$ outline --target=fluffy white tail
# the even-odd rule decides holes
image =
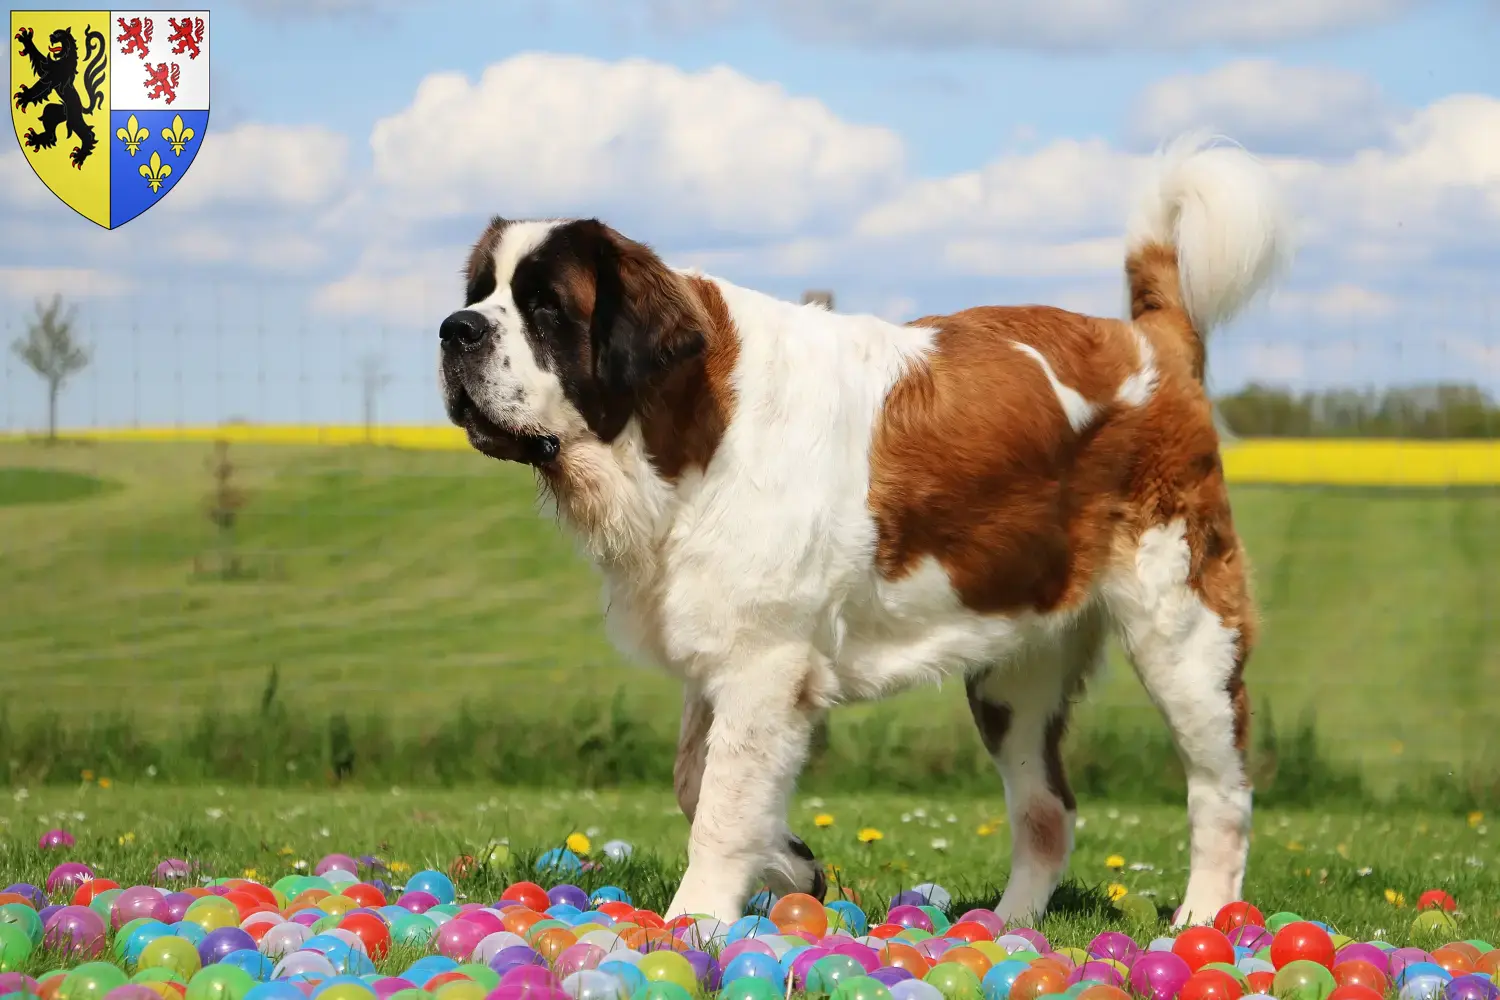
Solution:
[[[1155,310],[1185,318],[1197,343],[1192,346],[1201,359],[1202,341],[1212,329],[1232,318],[1291,261],[1292,237],[1288,214],[1267,166],[1237,145],[1213,145],[1213,137],[1196,132],[1177,139],[1158,154],[1127,226],[1126,265],[1133,320]]]

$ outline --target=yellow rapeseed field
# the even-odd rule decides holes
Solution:
[[[1422,487],[1500,485],[1500,440],[1433,441],[1365,439],[1244,439],[1225,445],[1224,460],[1228,480],[1239,483]],[[241,443],[317,445],[359,445],[367,442],[366,430],[359,425],[232,424],[221,426],[106,428],[64,432],[68,438],[98,441],[208,442],[221,439]],[[441,425],[378,426],[370,439],[378,445],[429,450],[462,450],[468,447],[461,429]],[[30,435],[8,434],[0,437],[14,439]]]

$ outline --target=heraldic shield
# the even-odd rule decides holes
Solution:
[[[209,115],[209,10],[139,10],[11,11],[11,99],[14,128],[26,159],[42,183],[79,214],[108,229],[117,228],[160,202],[185,176],[204,141]]]

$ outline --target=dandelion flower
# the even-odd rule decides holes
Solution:
[[[257,878],[258,876],[257,870],[253,868],[245,868],[242,873],[242,878],[253,880]]]
[[[883,839],[883,835],[878,829],[867,827],[858,831],[857,838],[861,843],[869,843]]]
[[[1480,811],[1473,811],[1469,813],[1467,818],[1468,824],[1471,828],[1476,828],[1484,821],[1484,814]]]
[[[1292,840],[1286,844],[1286,849],[1291,852],[1300,852],[1304,850],[1304,846],[1300,841]]]
[[[831,826],[834,822],[834,818],[831,814],[825,813],[819,813],[814,818],[815,827],[824,828]]]
[[[109,790],[112,786],[112,780],[107,777],[102,777],[98,779],[98,786],[102,789]]]
[[[87,782],[91,782],[94,780],[95,776],[94,772],[88,768],[81,771],[81,778]]]
[[[1111,901],[1115,901],[1125,896],[1128,892],[1127,887],[1119,883],[1111,883],[1107,888],[1107,893],[1108,897]]]
[[[1401,893],[1391,888],[1387,888],[1384,893],[1385,898],[1388,903],[1399,908],[1405,905],[1404,894]]]
[[[567,837],[565,843],[567,848],[577,854],[585,854],[589,853],[591,846],[590,838],[585,834],[581,832],[574,832]]]
[[[1106,867],[1115,870],[1119,870],[1123,869],[1126,863],[1124,857],[1118,854],[1113,854],[1106,858],[1105,863]]]
[[[978,836],[990,836],[994,831],[994,827],[988,823],[984,823],[979,826],[976,831]]]

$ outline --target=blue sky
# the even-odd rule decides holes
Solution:
[[[680,261],[792,298],[808,287],[833,287],[840,307],[903,319],[988,302],[1045,302],[1108,313],[1118,304],[1118,242],[1134,174],[1153,145],[1188,127],[1215,127],[1271,161],[1298,215],[1303,247],[1291,276],[1266,302],[1215,336],[1210,377],[1221,391],[1254,379],[1302,387],[1461,379],[1500,389],[1500,11],[1490,0],[1051,0],[535,0],[403,4],[366,0],[245,0],[212,8],[212,116],[200,158],[163,203],[116,232],[102,231],[61,205],[28,170],[13,139],[0,152],[0,334],[19,336],[37,296],[59,291],[74,302],[96,360],[63,399],[66,425],[189,423],[223,419],[356,421],[361,357],[375,353],[392,377],[379,402],[385,421],[441,421],[435,378],[435,326],[457,302],[461,257],[489,214],[597,214]],[[40,384],[8,354],[0,378],[0,428],[36,427],[43,413]]]

